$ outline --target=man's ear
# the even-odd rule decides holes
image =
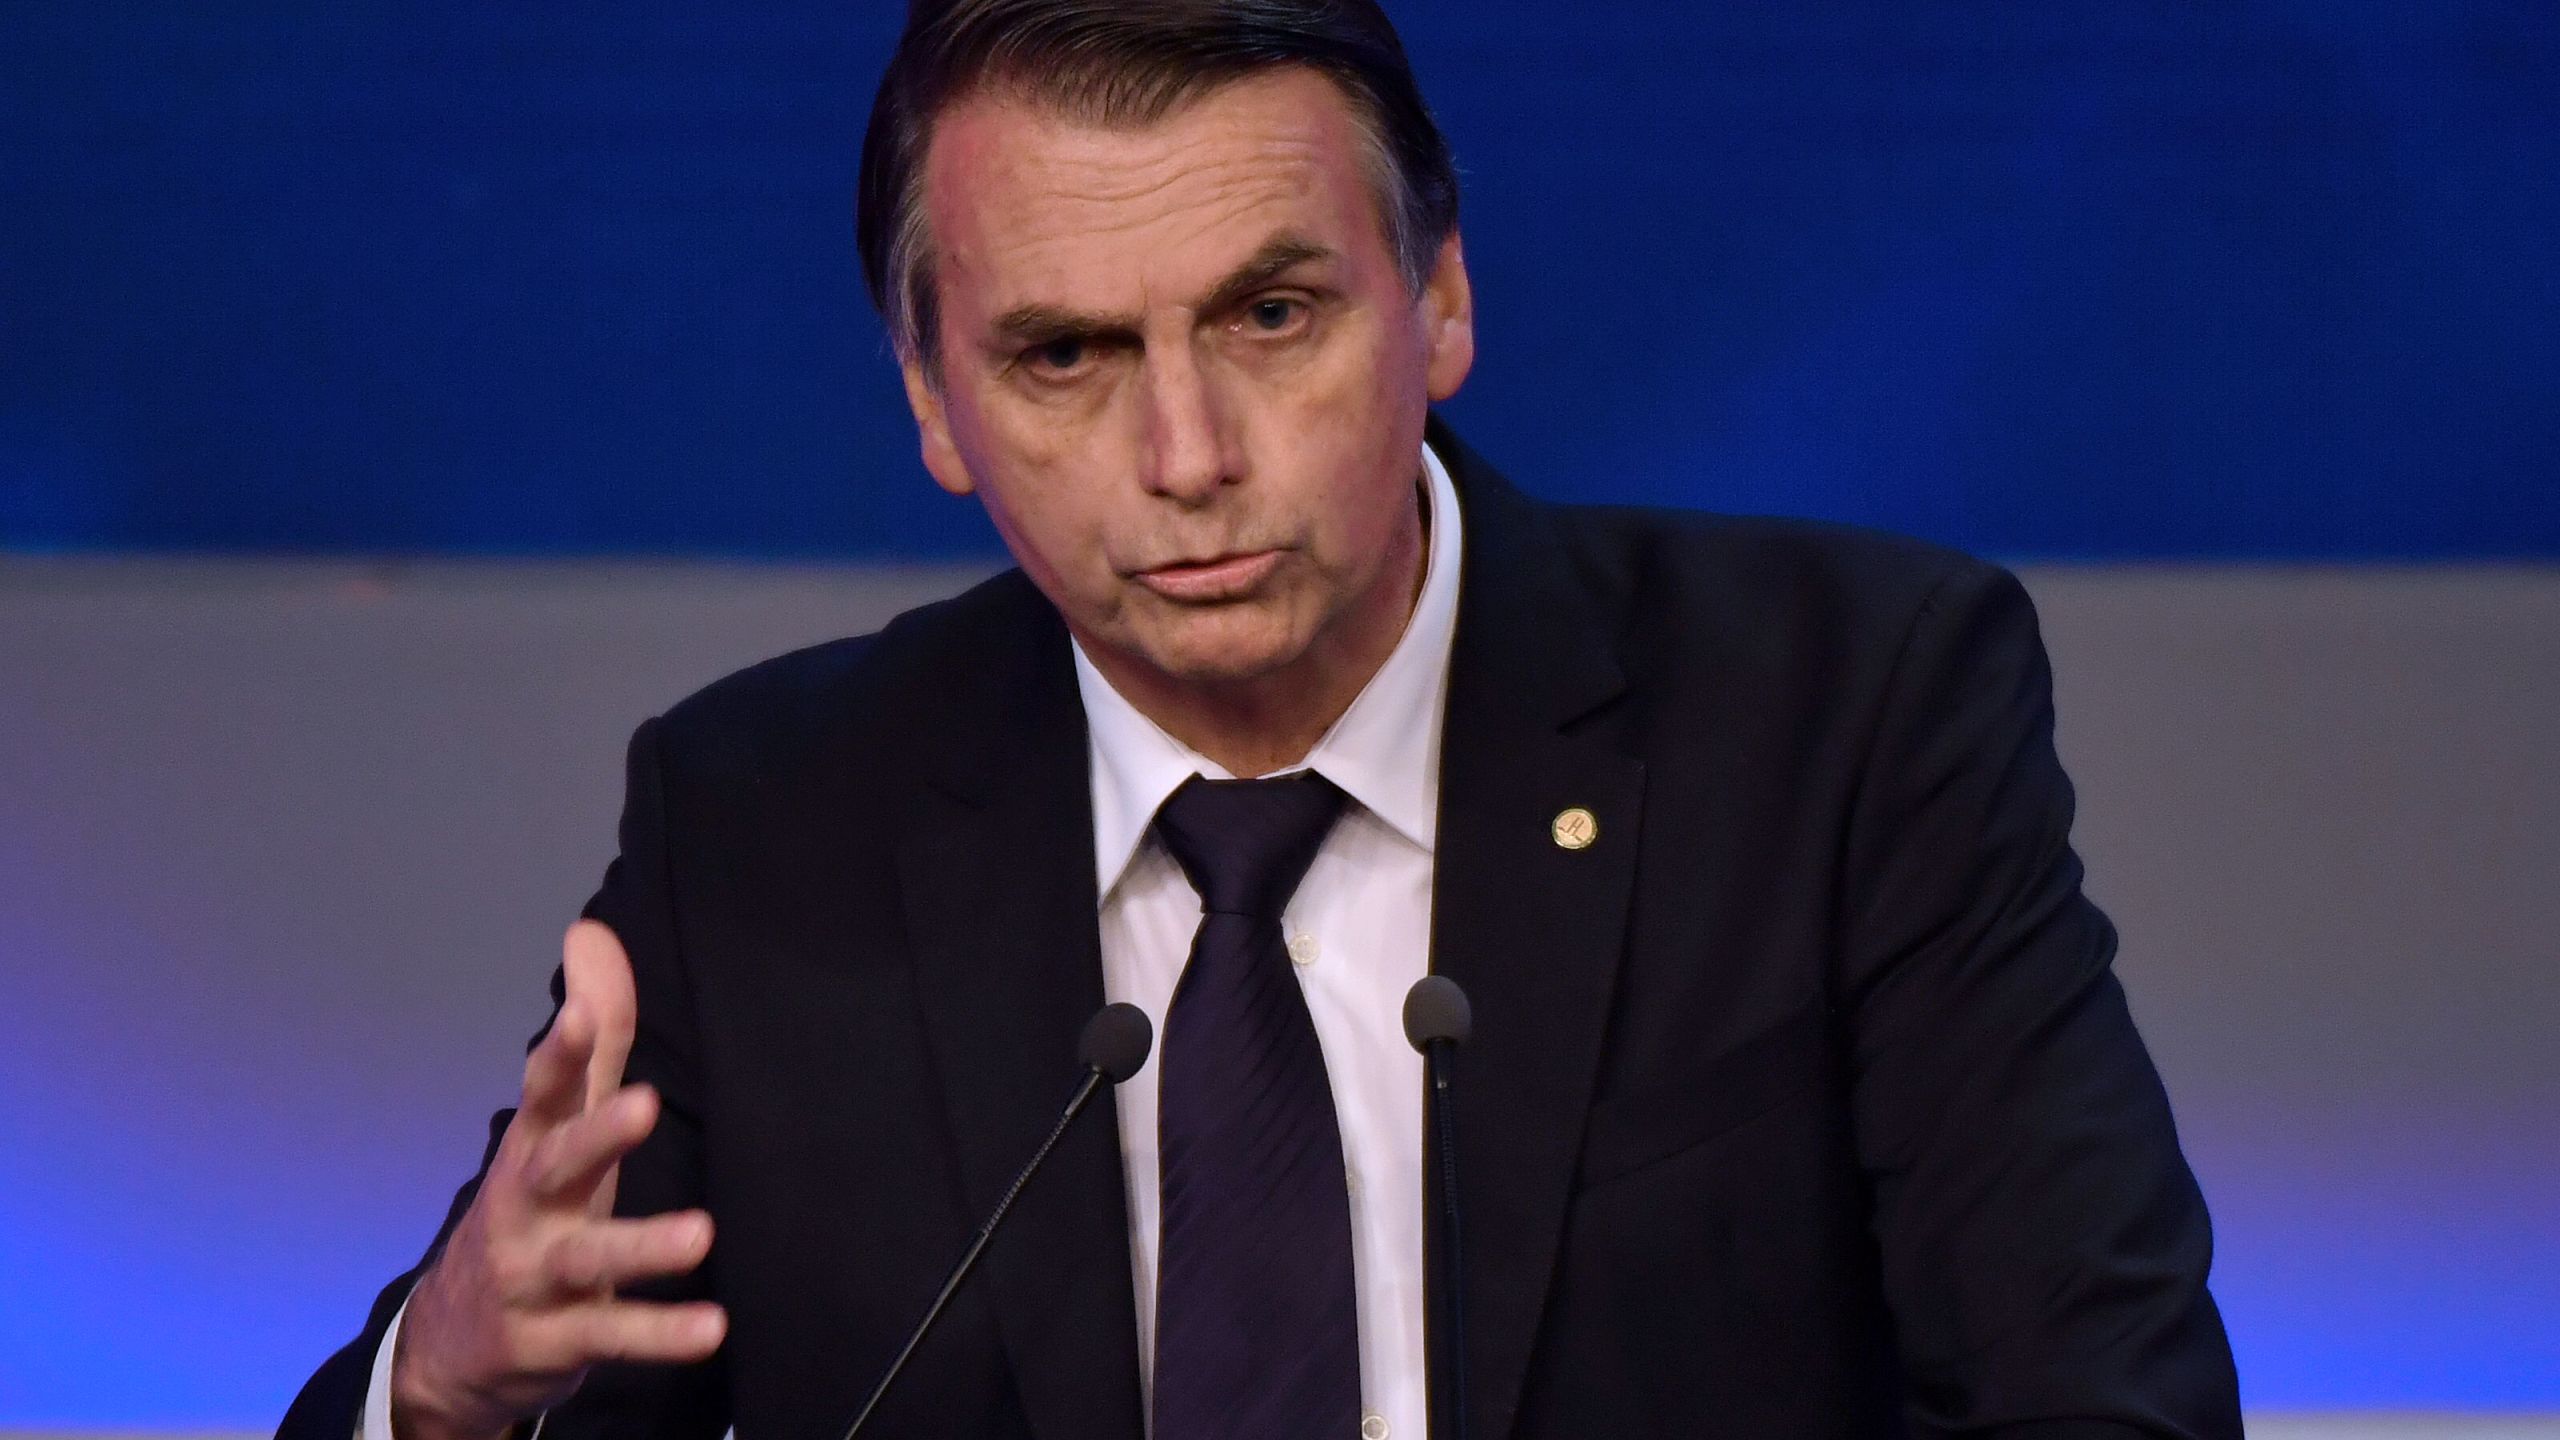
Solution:
[[[918,427],[922,461],[937,484],[953,496],[967,496],[976,488],[952,440],[944,399],[930,379],[922,361],[914,356],[902,359],[901,368],[907,399]]]
[[[1475,354],[1472,295],[1459,234],[1453,230],[1442,246],[1436,265],[1422,295],[1423,319],[1426,329],[1428,394],[1435,404],[1456,395],[1471,369]]]

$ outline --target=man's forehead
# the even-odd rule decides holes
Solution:
[[[1147,125],[1103,127],[1006,93],[974,97],[955,105],[938,121],[925,168],[925,202],[944,281],[978,294],[945,298],[989,312],[1025,302],[1076,303],[1075,293],[1208,284],[1258,254],[1283,230],[1328,248],[1356,242],[1339,230],[1367,222],[1369,203],[1358,127],[1335,86],[1311,72],[1283,71],[1222,85]]]

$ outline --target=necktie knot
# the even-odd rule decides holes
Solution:
[[[1167,798],[1154,819],[1157,833],[1200,895],[1204,911],[1277,921],[1346,802],[1345,793],[1312,771],[1277,779],[1215,781],[1194,775]]]

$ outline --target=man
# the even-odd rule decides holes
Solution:
[[[1021,569],[869,636],[774,660],[706,689],[635,735],[620,857],[565,948],[554,1019],[429,1260],[305,1389],[282,1434],[488,1440],[539,1416],[544,1434],[836,1435],[1056,1110],[1080,1025],[1107,997],[1139,1003],[1163,1033],[1150,1067],[1068,1135],[875,1422],[881,1435],[1424,1435],[1427,1370],[1421,1068],[1396,1031],[1395,1002],[1426,967],[1463,983],[1479,1016],[1455,1090],[1469,1431],[1490,1436],[2237,1435],[2235,1381],[2206,1280],[2207,1220],[2109,966],[2113,932],[2080,892],[2033,613],[2005,573],[1920,544],[1801,525],[1550,507],[1524,499],[1428,414],[1473,363],[1472,311],[1449,161],[1383,16],[1352,0],[926,0],[912,13],[865,144],[862,242],[936,482],[983,502]]]

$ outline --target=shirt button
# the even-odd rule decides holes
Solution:
[[[1387,1440],[1390,1433],[1390,1426],[1385,1417],[1374,1412],[1364,1414],[1361,1424],[1360,1431],[1363,1440]]]
[[[1291,959],[1299,967],[1311,966],[1319,957],[1319,946],[1315,937],[1304,932],[1290,938],[1286,946]]]
[[[1359,1195],[1361,1187],[1360,1175],[1355,1168],[1346,1167],[1346,1181],[1348,1192],[1355,1197]]]

